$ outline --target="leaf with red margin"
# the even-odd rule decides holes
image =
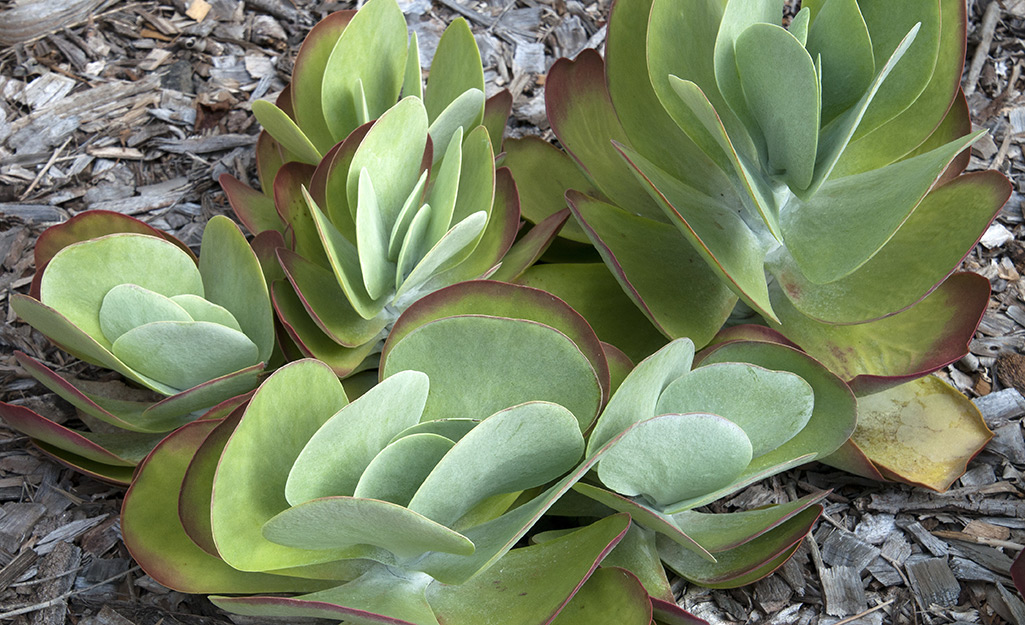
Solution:
[[[545,85],[545,98],[549,121],[560,142],[593,182],[578,190],[585,190],[594,184],[615,203],[636,214],[660,221],[665,221],[662,211],[635,179],[629,167],[613,146],[613,140],[626,145],[631,145],[629,138],[621,126],[605,83],[605,65],[597,51],[586,48],[574,61],[560,59],[550,68]]]
[[[850,473],[874,480],[881,481],[887,481],[887,479],[857,445],[849,440],[838,450],[826,458],[818,459],[824,463]]]
[[[797,349],[801,349],[797,344],[792,342],[779,332],[768,327],[754,324],[744,324],[725,328],[719,331],[710,343],[709,347],[735,340],[756,341],[775,343]],[[697,366],[710,351],[706,349],[695,356],[695,366]]]
[[[298,295],[287,281],[277,281],[271,285],[272,298],[277,315],[289,337],[305,357],[315,358],[324,362],[340,377],[345,377],[376,365],[376,363],[367,360],[377,347],[375,341],[368,342],[356,348],[345,347],[335,342],[319,328],[306,312]]]
[[[309,190],[311,195],[328,216],[330,220],[349,241],[355,244],[356,240],[355,225],[355,209],[348,204],[346,188],[348,173],[355,152],[374,123],[368,122],[354,130],[341,142],[330,150],[317,166],[309,183]],[[428,150],[431,144],[428,140]]]
[[[571,189],[594,196],[600,193],[574,161],[564,152],[539,137],[527,136],[522,138],[507,140],[504,145],[505,154],[501,163],[513,172],[522,200],[524,218],[535,224],[541,223],[551,216],[567,209],[566,192]],[[578,223],[570,220],[558,235],[571,240],[584,243],[590,242]]]
[[[650,625],[652,618],[652,606],[647,592],[636,576],[626,569],[606,565],[595,571],[564,608],[559,613],[550,625]]]
[[[651,601],[653,610],[653,625],[709,625],[707,621],[696,617],[692,614],[679,607],[674,601],[670,602],[651,597]]]
[[[102,210],[91,210],[82,212],[63,223],[50,227],[40,234],[34,248],[34,259],[36,270],[30,289],[30,296],[36,299],[40,299],[39,286],[43,272],[50,260],[63,248],[75,243],[111,234],[124,233],[134,233],[156,236],[172,242],[185,252],[196,262],[196,257],[186,244],[170,234],[154,228],[139,220],[117,212]]]
[[[857,395],[861,395],[888,388],[920,377],[955,361],[963,356],[989,301],[989,282],[980,275],[969,273],[955,273],[928,296],[911,308],[896,315],[865,324],[841,326],[820,323],[799,313],[781,292],[774,290],[773,303],[784,325],[775,327],[848,383]]]
[[[1025,595],[1025,551],[1018,554],[1011,566],[1011,575],[1015,586],[1021,594]]]
[[[710,563],[665,537],[659,537],[658,545],[661,558],[666,565],[682,577],[702,586],[717,588],[733,588],[753,582],[769,574],[789,558],[814,524],[823,509],[817,505],[802,511],[754,541],[733,549],[717,553],[717,563]]]
[[[309,186],[311,178],[315,170],[313,166],[296,162],[288,162],[280,168],[274,180],[274,198],[276,209],[282,220],[286,225],[286,233],[290,231],[293,238],[295,251],[307,259],[325,267],[329,265],[312,216],[302,194],[302,189]]]
[[[262,192],[269,197],[273,197],[273,181],[278,171],[289,159],[286,151],[267,131],[261,130],[258,136],[255,149],[258,175]],[[290,89],[286,87],[284,93]],[[281,98],[279,96],[279,107]]]
[[[291,103],[294,112],[293,116],[299,126],[315,145],[321,153],[327,152],[335,143],[325,120],[321,97],[321,90],[328,59],[344,29],[356,14],[356,10],[344,10],[331,13],[312,28],[306,36],[296,57],[292,73]]]
[[[270,197],[253,189],[230,174],[225,173],[220,176],[218,180],[235,214],[245,227],[253,234],[259,234],[268,230],[283,232],[285,226],[275,208],[274,200]]]
[[[988,443],[992,436],[976,406],[955,389],[935,376],[927,376],[869,396],[859,395],[859,410],[858,427],[851,439],[865,454],[886,478],[942,491],[946,489],[963,474],[969,461]]]
[[[324,333],[337,343],[345,347],[358,347],[376,338],[387,325],[387,320],[382,315],[368,320],[358,314],[348,301],[333,272],[307,260],[295,253],[282,248],[278,253],[280,263],[308,315]]]
[[[990,170],[963,175],[932,190],[880,251],[854,272],[827,284],[816,284],[807,279],[784,248],[767,264],[783,291],[800,312],[814,319],[828,323],[861,323],[882,318],[907,309],[938,287],[972,249],[1010,196],[1011,184],[1001,173]]]
[[[407,335],[433,321],[457,315],[484,315],[528,320],[547,325],[566,335],[580,350],[594,369],[603,391],[602,405],[607,401],[610,383],[610,372],[601,343],[583,317],[564,302],[551,294],[534,288],[487,280],[479,280],[460,283],[427,295],[409,307],[392,327],[381,356],[382,373],[390,350]]]
[[[260,263],[266,284],[270,284],[276,280],[285,279],[285,275],[278,261],[277,250],[286,246],[282,233],[273,230],[259,233],[251,240],[250,244]]]
[[[698,347],[705,345],[721,327],[736,304],[737,296],[708,266],[701,256],[674,226],[632,215],[617,207],[571,191],[566,194],[573,213],[626,293],[662,334],[669,337],[690,337]]]
[[[160,583],[175,590],[193,593],[228,592],[236,593],[308,591],[325,586],[323,582],[267,574],[240,572],[230,567],[221,560],[206,553],[193,543],[185,533],[176,514],[179,489],[187,467],[195,452],[219,422],[205,419],[188,425],[164,439],[140,465],[136,476],[124,499],[121,524],[125,544],[132,556],[148,574]]]
[[[618,567],[628,571],[637,578],[651,598],[675,604],[674,596],[664,568],[660,561],[656,545],[656,534],[643,528],[636,523],[632,523],[626,535],[617,546],[602,562],[603,567]]]
[[[485,100],[484,114],[482,123],[487,129],[492,142],[492,152],[497,155],[502,151],[503,139],[507,124],[511,111],[513,100],[512,95],[506,88]]]
[[[492,269],[505,259],[514,243],[520,224],[520,201],[516,184],[509,169],[503,167],[496,170],[494,199],[490,217],[483,234],[470,256],[452,268],[437,275],[429,280],[423,288],[427,290],[437,290],[459,282],[485,277]],[[547,246],[551,239],[546,240],[534,237],[530,240],[536,244]],[[544,249],[536,250],[536,256],[540,256]]]
[[[61,455],[62,459],[75,466],[75,456],[100,465],[109,465],[117,467],[133,467],[163,436],[128,432],[104,435],[90,432],[79,432],[60,425],[22,406],[0,402],[0,416],[11,427],[35,440],[67,453]]]
[[[533,227],[515,242],[502,258],[500,267],[487,278],[493,280],[508,282],[515,282],[545,254],[570,216],[570,212],[568,208],[548,217]]]
[[[626,353],[613,345],[603,342],[602,343],[610,369],[611,379],[611,392],[613,395],[635,366],[635,364]]]
[[[60,464],[90,477],[120,486],[128,486],[133,478],[135,467],[125,467],[109,465],[94,462],[37,440],[32,439],[33,444],[42,452]]]
[[[140,433],[157,433],[168,432],[195,419],[192,413],[244,393],[256,387],[258,374],[263,370],[262,365],[256,365],[211,381],[157,402],[142,402],[97,396],[79,389],[38,361],[21,352],[16,352],[15,357],[21,366],[39,382],[86,414],[119,428]]]
[[[217,420],[216,425],[203,440],[194,453],[184,474],[178,497],[177,513],[183,530],[190,539],[206,553],[219,558],[213,538],[210,517],[210,504],[213,492],[213,480],[220,454],[245,411],[245,405],[239,406],[224,418]]]

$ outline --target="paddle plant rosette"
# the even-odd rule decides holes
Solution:
[[[577,623],[587,612],[569,601],[584,586],[585,597],[613,590],[615,614],[641,615],[643,623],[699,623],[669,601],[650,597],[637,575],[622,566],[604,568],[593,583],[589,580],[598,565],[625,536],[631,521],[626,514],[611,515],[554,540],[513,549],[556,500],[590,469],[618,437],[586,458],[584,434],[600,410],[611,380],[602,346],[579,315],[545,292],[494,282],[472,282],[435,293],[411,307],[390,338],[380,383],[350,402],[335,373],[322,363],[306,359],[283,366],[263,383],[246,406],[221,419],[200,420],[171,434],[143,463],[125,499],[122,521],[125,541],[136,560],[158,581],[180,591],[254,596],[212,596],[217,606],[244,615],[338,618],[353,623],[474,624],[494,622],[551,623],[564,608],[556,623]],[[474,388],[452,389],[473,375]],[[262,595],[271,592],[303,593],[288,597]]]
[[[569,213],[551,218],[511,249],[519,227],[519,205],[515,186],[507,170],[495,168],[493,142],[500,142],[509,109],[502,99],[485,102],[483,70],[475,40],[464,21],[458,20],[448,27],[438,44],[426,90],[422,88],[415,35],[407,48],[405,22],[394,0],[373,0],[355,14],[336,14],[315,27],[300,50],[291,89],[291,108],[258,101],[253,110],[272,138],[287,148],[276,161],[259,149],[261,179],[273,179],[266,196],[227,176],[221,180],[237,216],[257,235],[253,244],[270,268],[275,309],[297,354],[322,360],[343,377],[374,367],[390,325],[407,306],[422,295],[457,282],[491,274],[501,266],[501,277],[514,278],[540,254]]]
[[[979,276],[953,272],[1009,196],[1008,181],[996,171],[963,174],[974,134],[959,83],[965,52],[965,6],[960,0],[819,0],[807,2],[785,30],[779,23],[782,3],[774,0],[703,2],[685,8],[671,0],[618,0],[612,9],[605,60],[592,50],[554,65],[545,83],[550,124],[567,154],[534,139],[505,142],[506,161],[539,220],[569,203],[576,220],[562,236],[594,245],[624,292],[662,334],[708,344],[727,320],[766,323],[845,379],[875,413],[893,416],[899,403],[925,402],[943,427],[904,429],[900,446],[862,444],[899,428],[894,421],[859,439],[860,459],[834,457],[830,462],[866,475],[890,477],[941,489],[990,436],[976,410],[928,374],[962,357],[988,302],[988,282]],[[572,304],[589,316],[583,271],[557,267],[532,269],[525,281],[541,286],[531,275],[544,270],[545,288],[576,297]],[[900,463],[901,445],[939,448],[956,439],[958,454],[939,453],[941,467]],[[591,300],[606,299],[608,276],[596,271]]]
[[[0,414],[10,426],[28,435],[40,449],[66,464],[100,478],[123,483],[129,482],[134,467],[165,434],[187,423],[218,403],[224,412],[255,388],[274,348],[273,319],[269,295],[258,260],[238,227],[226,217],[213,217],[204,232],[199,260],[179,241],[132,218],[115,213],[90,210],[42,233],[35,249],[37,272],[30,295],[12,295],[12,308],[23,319],[69,353],[91,364],[114,371],[144,392],[129,388],[111,397],[108,385],[66,379],[29,355],[18,352],[15,357],[29,374],[75,407],[89,431],[76,431],[19,405],[0,403]]]

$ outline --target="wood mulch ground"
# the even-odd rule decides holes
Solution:
[[[0,0],[0,314],[0,400],[19,402],[50,415],[74,419],[71,409],[24,374],[10,355],[20,349],[66,372],[108,382],[110,378],[67,357],[17,319],[8,306],[9,293],[26,291],[33,270],[31,252],[35,237],[47,226],[87,209],[107,209],[137,216],[196,245],[206,219],[229,209],[215,179],[227,171],[255,184],[252,150],[257,129],[249,109],[254,100],[274,95],[287,81],[297,46],[310,26],[325,14],[355,3],[272,0]],[[766,504],[833,487],[822,521],[795,558],[775,574],[743,590],[711,591],[676,582],[681,604],[712,623],[830,624],[945,623],[1025,624],[1025,605],[1010,584],[1007,567],[1025,540],[1025,446],[1021,424],[1025,406],[1025,226],[1021,193],[1025,191],[1025,101],[1022,97],[1025,0],[968,0],[971,19],[965,87],[976,124],[992,131],[973,148],[972,169],[998,169],[1014,181],[1015,193],[966,265],[992,280],[993,300],[968,356],[941,374],[978,402],[997,438],[947,494],[870,482],[813,464],[749,488],[724,504],[726,509]],[[222,614],[202,598],[168,591],[140,572],[121,545],[118,515],[123,490],[78,475],[50,461],[0,422],[0,622],[17,624],[152,625],[268,622]],[[399,0],[429,59],[445,25],[460,14],[470,21],[482,50],[490,92],[507,87],[515,96],[511,134],[537,133],[550,138],[543,106],[543,74],[556,58],[603,45],[609,0]]]

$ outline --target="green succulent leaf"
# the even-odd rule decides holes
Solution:
[[[483,91],[474,88],[468,90],[452,101],[430,125],[429,133],[433,142],[438,148],[434,154],[434,163],[440,161],[446,153],[446,149],[453,140],[461,140],[462,134],[469,134],[470,130],[478,126],[482,120],[485,98]],[[464,130],[456,139],[458,130]]]
[[[121,284],[134,284],[168,297],[188,293],[204,296],[204,288],[201,275],[193,260],[174,244],[160,238],[137,234],[114,234],[68,246],[56,254],[47,265],[40,286],[43,304],[54,309],[108,350],[113,343],[103,335],[98,313],[108,291]]]
[[[359,179],[364,169],[368,171],[377,195],[378,205],[385,231],[390,232],[406,200],[416,185],[420,175],[420,167],[427,141],[427,115],[422,101],[412,97],[407,97],[383,113],[366,134],[353,155],[346,179],[346,192],[350,211],[354,211],[358,205]]]
[[[269,230],[283,232],[284,227],[274,205],[273,198],[264,193],[253,189],[229,174],[222,174],[218,180],[233,211],[238,218],[249,231],[256,234]]]
[[[485,82],[480,54],[472,32],[466,20],[460,17],[452,21],[441,37],[431,63],[431,70],[424,95],[424,102],[431,122],[437,120],[450,105],[469,90],[474,89],[483,94]],[[466,130],[481,123],[478,117],[476,122],[466,128]],[[483,114],[483,101],[481,101],[478,115]],[[440,143],[443,147],[447,143]]]
[[[451,525],[476,505],[491,496],[525,490],[542,485],[562,475],[578,463],[584,448],[584,442],[576,419],[571,412],[559,405],[542,402],[529,402],[496,413],[485,419],[456,443],[425,480],[410,502],[409,509],[445,525]]]
[[[631,523],[628,532],[612,552],[602,561],[603,567],[618,567],[626,570],[638,578],[649,597],[676,604],[673,593],[658,555],[656,544],[656,534],[640,526],[636,523]]]
[[[311,436],[291,467],[285,487],[285,497],[293,507],[317,498],[336,496],[352,496],[363,472],[377,454],[381,452],[396,434],[418,422],[427,399],[429,382],[427,376],[417,371],[403,371],[382,382],[332,416]]]
[[[272,103],[264,100],[257,100],[252,103],[252,111],[263,128],[278,142],[286,149],[298,158],[301,162],[314,165],[320,161],[323,155],[289,115]]]
[[[635,575],[624,569],[605,565],[594,572],[555,619],[551,625],[650,625],[652,621],[652,607],[647,592]]]
[[[369,0],[353,17],[342,33],[330,55],[324,70],[321,97],[326,124],[336,141],[340,141],[358,126],[379,116],[396,102],[402,87],[406,66],[408,37],[406,23],[398,4],[392,0]],[[363,101],[366,106],[366,118],[361,120]]]
[[[502,409],[528,401],[548,401],[564,406],[574,414],[582,431],[587,427],[597,413],[602,397],[602,390],[592,365],[579,349],[566,335],[552,327],[536,322],[495,317],[470,315],[445,318],[423,325],[391,345],[382,366],[382,377],[386,378],[403,370],[415,370],[427,373],[432,383],[422,420],[453,417],[482,419]],[[544,358],[534,358],[529,354],[545,354]],[[445,350],[438,350],[437,345],[446,345]],[[464,391],[468,388],[476,389],[472,394]]]
[[[752,444],[742,428],[727,419],[712,414],[692,413],[688,414],[664,414],[641,422],[608,451],[598,465],[598,476],[607,487],[627,496],[642,495],[662,508],[727,486],[737,478],[752,461]]]
[[[307,591],[323,587],[323,582],[259,573],[250,573],[239,571],[201,549],[187,536],[178,520],[178,492],[189,463],[196,451],[219,422],[204,420],[185,426],[163,440],[140,466],[131,487],[126,494],[122,514],[122,529],[126,545],[134,558],[145,566],[148,573],[164,585],[183,592],[224,592],[237,593]]]
[[[410,39],[407,54],[406,65],[403,80],[402,90],[400,94],[402,98],[411,96],[422,99],[424,95],[423,86],[423,82],[418,37],[415,31],[410,33]]]
[[[824,4],[808,31],[807,48],[812,58],[820,58],[822,71],[822,108],[821,119],[824,126],[858,101],[871,83],[875,74],[875,62],[870,34],[861,13],[857,0],[833,0]],[[795,29],[791,23],[791,33]]]
[[[391,286],[395,272],[395,265],[388,260],[388,234],[378,202],[377,196],[369,172],[364,167],[359,174],[359,187],[356,220],[357,250],[364,284],[370,297],[375,300],[381,298]]]
[[[356,11],[342,11],[331,13],[312,28],[306,36],[297,54],[292,72],[291,89],[291,101],[295,120],[319,151],[326,154],[336,142],[326,122],[321,95],[328,61],[335,46],[348,24],[356,16]]]
[[[416,185],[407,197],[389,234],[387,256],[389,261],[397,261],[403,244],[410,229],[413,219],[422,206],[423,197],[429,172],[425,170],[418,180]]]
[[[416,426],[412,426],[402,432],[374,457],[360,476],[353,493],[354,497],[382,500],[406,507],[419,487],[439,462],[454,445],[454,440],[434,433],[424,432],[404,434]],[[442,423],[442,420],[427,423]],[[477,422],[467,421],[472,426]]]
[[[473,553],[473,543],[458,533],[403,506],[380,500],[338,496],[332,496],[307,501],[283,511],[266,522],[263,527],[263,535],[272,542],[300,549],[343,549],[367,543],[388,550],[402,558],[413,558],[429,551],[436,551],[468,555]]]
[[[395,294],[395,298],[400,308],[404,308],[415,299],[418,289],[455,259],[462,258],[472,252],[473,246],[487,226],[488,214],[482,210],[458,222],[436,243],[428,251],[409,273]]]
[[[765,139],[769,166],[782,177],[792,189],[804,189],[811,185],[815,169],[821,108],[821,94],[817,70],[811,56],[791,33],[774,24],[753,24],[736,38],[735,53],[740,82],[749,110]]]
[[[215,479],[211,509],[212,530],[218,551],[225,562],[236,569],[253,571],[279,569],[334,560],[340,556],[339,552],[299,550],[274,544],[263,537],[261,530],[264,523],[289,506],[284,495],[287,478],[294,462],[315,432],[348,401],[337,378],[327,366],[313,361],[299,361],[280,368],[260,386],[222,454]],[[288,419],[281,418],[287,410]]]
[[[216,216],[209,221],[204,230],[199,269],[202,276],[206,300],[225,309],[236,319],[241,330],[258,347],[258,361],[268,362],[274,347],[274,324],[268,287],[264,279],[259,261],[239,228],[226,217]]]
[[[439,150],[438,155],[442,160],[433,177],[432,185],[427,197],[426,202],[431,205],[431,221],[426,238],[432,245],[441,239],[451,226],[458,192],[462,162],[462,155],[463,127],[457,127],[446,144],[438,143],[447,147],[443,152]]]
[[[763,535],[821,501],[829,493],[821,492],[786,503],[773,505],[758,509],[716,514],[688,511],[678,513],[672,516],[673,521],[699,544],[716,554],[733,549],[760,539]]]
[[[103,336],[109,341],[114,342],[125,333],[135,328],[152,322],[163,321],[172,321],[189,322],[194,320],[189,313],[172,299],[133,284],[122,284],[112,288],[104,297],[99,310],[99,321]]]

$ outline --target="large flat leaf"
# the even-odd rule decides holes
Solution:
[[[456,316],[431,322],[418,328],[391,346],[382,367],[382,379],[407,369],[423,371],[430,377],[431,385],[428,401],[422,419],[427,420],[452,417],[483,418],[505,408],[528,401],[547,401],[563,405],[576,416],[581,430],[585,430],[596,416],[602,400],[602,388],[593,367],[577,346],[563,333],[552,327],[532,321],[484,316]],[[466,393],[467,388],[476,389],[473,393]]]
[[[218,551],[224,560],[239,570],[270,570],[330,561],[338,558],[339,552],[299,550],[281,546],[266,540],[260,532],[263,524],[288,506],[285,496],[285,484],[293,463],[316,430],[347,402],[337,377],[326,365],[312,361],[299,361],[280,368],[260,386],[224,450],[215,478],[211,514],[213,534]]]
[[[397,4],[389,0],[370,0],[354,16],[344,30],[326,62],[321,93],[321,104],[327,126],[331,131],[334,141],[340,141],[358,126],[378,117],[396,102],[402,86],[406,62],[408,37],[405,20]],[[357,103],[361,91],[366,102],[368,118],[364,119]]]
[[[839,0],[825,3],[808,29],[807,49],[813,59],[821,59],[822,103],[821,122],[825,125],[859,100],[872,81],[875,71],[875,61],[872,48],[872,41],[856,0]]]
[[[422,483],[460,437],[447,438],[437,433],[415,431],[416,425],[401,432],[376,455],[360,476],[352,496],[380,500],[406,507]],[[438,424],[442,421],[433,421],[426,424]]]
[[[355,207],[349,207],[347,191],[347,180],[352,160],[363,139],[373,124],[369,122],[354,130],[347,137],[328,152],[313,173],[308,186],[310,194],[326,214],[333,225],[352,243],[356,243]]]
[[[770,531],[824,499],[828,492],[822,491],[793,501],[752,510],[713,514],[691,511],[686,511],[672,516],[675,523],[699,544],[716,554],[733,549],[757,540]]]
[[[755,24],[743,32],[735,42],[736,60],[745,97],[751,112],[765,138],[769,168],[778,172],[790,187],[796,189],[806,188],[811,184],[816,162],[820,113],[820,88],[816,67],[811,57],[798,39],[784,29],[774,24]]]
[[[462,283],[428,295],[409,308],[392,327],[381,359],[386,361],[391,348],[416,329],[432,321],[455,315],[484,315],[529,320],[554,328],[570,339],[590,362],[606,395],[608,386],[608,368],[603,349],[593,330],[577,311],[546,291],[487,280]],[[484,418],[489,414],[480,414],[476,418]]]
[[[148,574],[165,586],[184,592],[198,593],[225,592],[235,593],[307,591],[322,587],[324,583],[287,577],[238,571],[196,546],[184,532],[177,515],[178,493],[184,475],[192,456],[209,433],[218,425],[218,421],[198,421],[178,430],[162,442],[140,467],[133,484],[126,494],[122,512],[122,527],[125,543],[133,557]]]
[[[1010,194],[1010,186],[1005,178],[994,170],[961,176],[931,191],[882,249],[856,271],[829,284],[814,284],[800,270],[792,258],[783,249],[771,259],[769,266],[787,296],[798,310],[813,318],[832,323],[855,323],[880,318],[908,308],[938,286],[976,243]]]
[[[737,41],[752,26],[758,24],[768,24],[777,25],[780,20],[778,1],[770,0],[752,0],[745,2],[728,2],[725,7],[716,38],[714,52],[714,63],[716,84],[724,100],[749,129],[755,128],[749,103],[745,100],[744,85],[741,79],[738,58]],[[752,137],[757,145],[761,142],[761,137]]]
[[[328,60],[343,31],[356,14],[354,10],[342,10],[330,13],[307,33],[300,47],[292,70],[291,91],[291,100],[295,119],[306,135],[322,154],[328,152],[337,141],[326,123],[322,100],[322,90]]]
[[[751,363],[772,370],[793,372],[811,386],[814,393],[813,411],[806,425],[798,434],[773,451],[765,454],[755,460],[754,466],[762,469],[782,464],[793,458],[814,454],[820,457],[832,453],[846,441],[854,430],[857,417],[857,408],[854,396],[848,386],[819,362],[797,349],[790,346],[757,340],[739,340],[717,345],[699,355],[701,365],[719,362],[738,362]]]
[[[415,186],[420,175],[420,167],[427,141],[427,115],[422,101],[416,98],[408,97],[389,109],[373,124],[356,150],[349,167],[346,182],[346,192],[350,213],[358,206],[359,179],[363,170],[367,170],[376,190],[377,200],[385,230],[390,231],[406,199]]]
[[[183,530],[194,543],[207,553],[220,559],[213,537],[210,512],[213,492],[213,482],[220,456],[243,414],[245,406],[238,406],[226,416],[220,419],[216,427],[208,433],[191,456],[180,485],[177,506],[178,516]]]
[[[486,128],[492,141],[492,150],[497,155],[502,151],[503,139],[507,124],[511,113],[512,103],[512,95],[506,88],[486,99],[482,123]]]
[[[874,99],[859,127],[857,136],[862,136],[875,129],[907,109],[926,88],[934,72],[940,47],[941,0],[911,0],[895,5],[884,0],[859,0],[859,5],[870,35],[877,67],[881,67],[908,31],[917,24],[921,24],[918,36],[902,62],[896,68]]]
[[[51,259],[42,278],[40,286],[43,304],[52,308],[108,350],[112,342],[105,338],[100,327],[98,313],[108,290],[120,284],[131,283],[168,297],[187,293],[203,296],[204,290],[200,273],[192,258],[175,245],[161,238],[137,234],[114,234],[74,244],[64,248]]]
[[[317,234],[317,229],[310,209],[304,200],[303,189],[311,185],[311,179],[316,169],[304,163],[288,162],[281,167],[274,178],[273,191],[276,208],[282,220],[286,225],[286,240],[290,243],[289,247],[304,257],[323,266],[328,266],[328,260]]]
[[[688,339],[677,339],[644,360],[633,369],[621,385],[604,410],[588,440],[588,456],[592,456],[598,450],[635,424],[654,416],[659,396],[670,383],[690,371],[694,355],[694,343]]]
[[[837,326],[818,322],[799,313],[781,292],[774,293],[774,304],[784,324],[776,327],[837,375],[846,380],[859,392],[887,387],[931,372],[962,357],[988,302],[989,282],[976,274],[959,273],[953,275],[928,296],[912,307],[899,314],[876,321],[857,325]]]
[[[618,208],[581,194],[569,193],[568,199],[576,217],[626,294],[663,335],[671,337],[689,336],[701,346],[711,339],[734,308],[737,298],[677,229],[670,225],[632,215]],[[617,345],[635,357],[646,348]],[[645,245],[634,245],[634,241],[644,241]]]
[[[981,135],[976,133],[919,156],[876,170],[826,182],[807,202],[796,198],[783,207],[780,217],[785,242],[796,263],[809,280],[819,284],[831,282],[847,275],[863,265],[879,251],[909,217],[938,177],[957,154]]]
[[[886,475],[937,490],[946,490],[965,470],[967,464],[992,437],[976,407],[954,388],[932,375],[881,392],[858,397],[859,419],[852,440]]]

